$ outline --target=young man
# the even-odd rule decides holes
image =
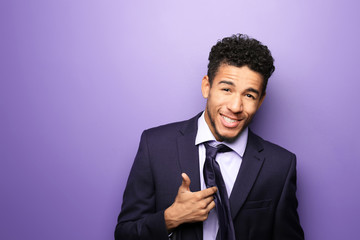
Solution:
[[[296,158],[294,154],[255,135],[248,127],[253,117],[265,98],[267,82],[274,70],[273,59],[268,48],[256,40],[243,35],[234,35],[218,42],[211,50],[209,57],[208,73],[202,80],[202,93],[207,102],[205,111],[189,120],[166,125],[144,131],[141,138],[139,149],[129,176],[124,195],[122,208],[115,231],[115,240],[145,239],[160,240],[175,239],[222,240],[249,239],[256,240],[305,239],[297,212],[296,183]]]

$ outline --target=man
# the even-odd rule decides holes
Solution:
[[[247,239],[255,240],[304,239],[297,212],[296,185],[296,158],[294,154],[255,135],[248,127],[253,117],[265,98],[267,82],[274,70],[273,59],[268,48],[256,40],[243,35],[234,35],[220,41],[212,48],[209,56],[208,73],[202,80],[201,91],[207,102],[205,111],[189,120],[158,127],[144,131],[142,135],[138,152],[131,170],[124,194],[122,208],[115,231],[115,240],[146,239],[159,240],[176,239],[190,240],[194,239],[215,240]]]

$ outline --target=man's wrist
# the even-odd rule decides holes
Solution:
[[[168,233],[171,233],[176,227],[180,225],[179,222],[176,218],[176,214],[173,214],[172,207],[171,205],[170,207],[165,210],[164,212],[164,216],[166,227],[168,231]]]

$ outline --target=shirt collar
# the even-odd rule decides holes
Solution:
[[[216,140],[211,131],[205,120],[204,113],[206,112],[203,112],[198,120],[198,128],[196,137],[195,141],[195,145],[197,145],[210,141],[216,141]],[[246,127],[235,141],[230,143],[226,142],[222,143],[225,144],[242,157],[243,157],[247,143],[248,135],[248,127]]]

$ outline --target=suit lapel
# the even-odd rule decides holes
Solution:
[[[180,135],[177,140],[179,157],[179,162],[180,168],[182,172],[188,175],[191,181],[190,188],[192,192],[201,190],[200,186],[199,157],[198,148],[195,144],[195,140],[197,132],[197,121],[201,114],[201,113],[196,116],[185,123],[184,127],[180,131]],[[194,230],[192,227],[191,231],[183,230],[181,234],[181,239],[194,239]],[[193,224],[194,227],[196,225],[195,230],[197,239],[202,239],[202,224]],[[192,237],[189,236],[192,235]]]
[[[197,122],[200,114],[193,118],[188,121],[186,121],[182,129],[180,129],[180,135],[177,140],[178,146],[179,160],[179,164],[182,172],[187,174],[191,181],[190,187],[191,191],[200,191],[200,185],[199,162],[199,157],[198,148],[195,144],[195,140],[197,132]]]
[[[200,189],[200,184],[199,163],[199,159],[198,148],[195,144],[195,140],[192,136],[186,135],[187,136],[182,136],[178,138],[179,164],[182,172],[187,174],[189,177],[191,181],[191,183],[190,187],[191,191],[199,191]]]
[[[261,152],[263,149],[262,145],[254,134],[250,130],[249,133],[247,145],[244,155],[241,166],[229,199],[231,208],[231,213],[233,220],[244,203],[254,183],[263,164],[264,158],[261,154]]]

